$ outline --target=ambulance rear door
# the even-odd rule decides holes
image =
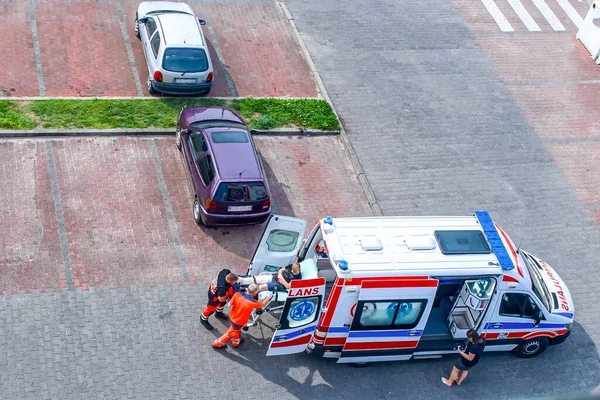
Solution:
[[[392,278],[385,280],[366,280],[362,282],[353,319],[347,339],[341,353],[338,363],[361,363],[379,361],[386,361],[407,360],[411,358],[421,339],[431,311],[438,284],[438,280],[422,277],[417,278]]]
[[[325,278],[320,277],[313,279],[292,280],[287,299],[272,339],[266,356],[293,354],[302,352],[306,349],[315,329],[321,314],[325,292]]]
[[[266,225],[264,231],[255,251],[249,266],[248,271],[248,275],[257,275],[263,272],[267,272],[276,273],[282,267],[288,265],[294,261],[303,242],[307,222],[302,219],[286,216],[272,215]]]

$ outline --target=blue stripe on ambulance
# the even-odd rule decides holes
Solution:
[[[491,322],[486,324],[484,329],[493,330],[519,329],[533,329],[534,327],[533,322],[518,323],[514,322]],[[541,323],[535,328],[544,329],[558,329],[565,328],[565,324]]]
[[[273,341],[276,342],[292,339],[314,331],[316,327],[316,323],[313,324],[302,328],[296,331],[293,331],[289,333],[275,337]]]

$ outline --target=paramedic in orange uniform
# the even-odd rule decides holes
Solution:
[[[229,303],[231,310],[229,313],[230,327],[224,335],[214,341],[212,345],[214,349],[221,349],[225,348],[228,341],[233,338],[232,345],[235,349],[242,343],[241,332],[242,328],[247,324],[251,314],[254,309],[259,309],[265,306],[271,298],[271,293],[264,302],[259,301],[254,297],[259,290],[259,286],[255,284],[250,284],[247,290],[247,293],[237,292],[234,294]]]

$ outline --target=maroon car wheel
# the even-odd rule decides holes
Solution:
[[[193,207],[193,216],[195,221],[198,226],[202,225],[201,213],[201,209],[199,199],[195,196]]]

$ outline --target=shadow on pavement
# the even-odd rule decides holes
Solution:
[[[265,339],[246,336],[246,341],[241,348],[216,352],[223,358],[251,369],[269,381],[285,389],[292,395],[300,399],[319,397],[352,399],[383,398],[433,399],[437,398],[456,399],[536,398],[540,397],[553,398],[559,393],[574,392],[575,398],[585,398],[600,384],[600,360],[597,349],[592,340],[579,325],[574,324],[572,336],[563,344],[549,348],[544,354],[532,359],[520,359],[509,353],[486,353],[478,367],[470,372],[468,379],[461,386],[447,387],[440,382],[440,377],[448,375],[455,359],[451,356],[438,359],[401,362],[375,363],[365,368],[357,369],[348,365],[336,364],[334,360],[318,358],[303,354],[286,356],[266,357],[265,353],[270,341],[270,328],[264,325],[250,329],[267,329]],[[376,382],[387,382],[384,387]]]

